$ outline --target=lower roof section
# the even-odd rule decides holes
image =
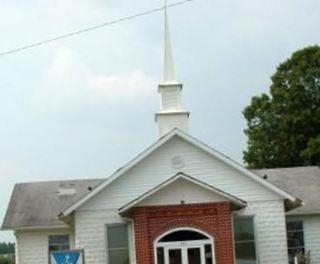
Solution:
[[[319,167],[315,166],[306,166],[304,167],[278,168],[258,170],[254,171],[267,181],[299,198],[303,201],[303,206],[297,208],[288,212],[288,214],[292,215],[311,214],[320,214],[320,171]]]
[[[227,201],[231,203],[232,209],[237,210],[246,207],[246,202],[237,197],[227,193],[199,180],[180,172],[160,184],[154,188],[148,191],[130,202],[119,209],[119,213],[122,215],[127,215],[133,207],[140,206],[167,205],[187,204],[196,203],[207,203]]]
[[[58,218],[58,214],[63,210],[68,207],[95,188],[103,180],[97,179],[90,180],[79,180],[59,181],[43,182],[23,183],[15,185],[7,211],[2,226],[2,230],[30,229],[34,228],[38,229],[59,228],[66,227],[66,224]]]

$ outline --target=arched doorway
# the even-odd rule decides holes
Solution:
[[[196,229],[188,228],[178,228],[167,232],[160,236],[154,243],[155,263],[158,264],[215,264],[214,241],[212,237]]]

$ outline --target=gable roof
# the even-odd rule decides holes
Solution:
[[[11,198],[3,223],[2,228],[3,230],[14,229],[45,228],[60,228],[68,226],[65,223],[58,219],[57,215],[63,210],[69,207],[92,189],[102,182],[102,179],[93,179],[89,180],[79,180],[59,181],[43,182],[23,183],[15,185]]]
[[[304,205],[291,211],[287,214],[293,215],[310,214],[320,214],[320,201],[319,197],[320,191],[320,168],[315,166],[308,166],[306,167],[278,168],[272,169],[264,169],[255,171],[262,177],[265,177],[267,181],[289,192],[303,200]]]
[[[133,200],[119,209],[119,213],[122,215],[126,214],[130,209],[149,197],[156,193],[165,187],[171,184],[179,179],[183,179],[194,184],[212,192],[219,195],[220,196],[229,201],[233,204],[234,208],[237,209],[243,208],[246,206],[246,202],[241,199],[227,193],[208,184],[204,182],[194,178],[184,173],[180,172],[168,179],[152,189],[143,194],[137,198]]]
[[[161,138],[139,155],[128,163],[128,164],[118,170],[112,175],[95,188],[94,190],[86,195],[76,202],[71,206],[65,210],[61,212],[60,217],[65,217],[70,215],[75,210],[81,206],[94,196],[105,188],[109,185],[115,180],[133,167],[156,150],[167,142],[173,137],[177,136],[183,139],[189,143],[208,153],[219,160],[242,173],[253,180],[287,200],[291,204],[290,207],[295,207],[300,205],[300,200],[295,197],[287,192],[274,185],[269,182],[262,179],[258,175],[239,164],[231,159],[186,133],[177,128],[176,128]]]

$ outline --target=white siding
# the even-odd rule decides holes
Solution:
[[[81,207],[80,210],[113,209],[118,209],[144,193],[152,189],[161,183],[179,172],[183,172],[228,193],[238,197],[246,201],[257,201],[282,199],[278,195],[267,189],[256,182],[220,161],[214,158],[209,154],[192,145],[179,137],[174,137],[161,147],[126,173],[116,180],[103,191],[98,194]],[[171,166],[171,159],[177,156],[181,157],[186,165],[182,168],[177,169]]]
[[[206,189],[188,181],[183,179],[177,179],[177,180],[157,192],[144,200],[137,205],[143,206],[146,205],[167,205],[180,204],[183,200],[186,204],[195,203],[218,202],[225,201],[225,199],[219,195],[214,193],[214,192]]]
[[[180,138],[176,137],[169,141],[145,159],[115,181],[77,210],[75,214],[76,247],[85,249],[87,264],[97,264],[106,263],[105,234],[105,223],[118,223],[123,221],[118,214],[118,209],[145,193],[179,172],[182,172],[207,183],[219,189],[249,202],[249,207],[241,213],[255,215],[258,244],[258,249],[260,256],[260,264],[282,264],[287,263],[287,257],[285,219],[283,204],[283,199],[276,194],[208,154]],[[178,156],[183,159],[185,164],[183,168],[176,169],[171,164],[171,159]],[[168,193],[168,195],[159,195],[160,202],[171,202],[182,198]],[[195,199],[207,199],[208,197],[201,197],[196,194],[192,199],[187,197],[188,201]]]
[[[288,221],[289,220],[298,220],[303,221],[304,233],[305,247],[307,251],[310,250],[311,264],[316,264],[320,263],[320,215],[309,215],[307,216],[287,216]]]
[[[286,234],[286,223],[284,209],[284,205],[282,201],[269,201],[267,202],[259,202],[249,203],[247,208],[238,213],[241,215],[248,215],[254,217],[255,232],[256,246],[259,264],[284,264],[288,263],[287,247]]]
[[[178,128],[183,131],[188,132],[189,128],[189,114],[186,112],[172,112],[170,113],[160,113],[156,115],[156,121],[158,125],[158,133],[159,137],[161,137],[165,135],[171,131],[175,128]]]
[[[51,229],[53,230],[21,231],[16,231],[16,237],[17,249],[18,257],[17,264],[43,264],[48,263],[48,239],[49,235],[69,234],[70,238],[70,246],[72,250],[74,247],[74,232],[70,229]]]
[[[123,223],[124,221],[119,215],[117,210],[100,210],[96,211],[79,211],[75,213],[75,242],[76,248],[85,249],[85,258],[86,264],[98,264],[107,263],[106,246],[106,225],[109,224],[119,223]],[[129,226],[129,244],[131,251],[132,256],[130,256],[132,260],[132,264],[134,259],[133,252],[133,239],[131,227],[131,222],[127,222]]]

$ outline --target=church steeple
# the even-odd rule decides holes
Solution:
[[[165,0],[164,3],[164,74],[163,72],[164,83],[176,82],[175,73],[174,62],[172,49],[170,36],[169,25],[167,10],[167,0]]]
[[[159,91],[161,99],[161,106],[160,112],[156,113],[155,118],[158,125],[158,129],[159,137],[161,137],[169,132],[174,128],[178,128],[187,132],[188,132],[188,128],[189,112],[183,109],[182,105],[181,94],[183,84],[176,80],[175,72],[173,55],[170,37],[169,27],[169,23],[167,11],[167,0],[164,0],[164,63],[163,78],[163,82],[159,84]]]

